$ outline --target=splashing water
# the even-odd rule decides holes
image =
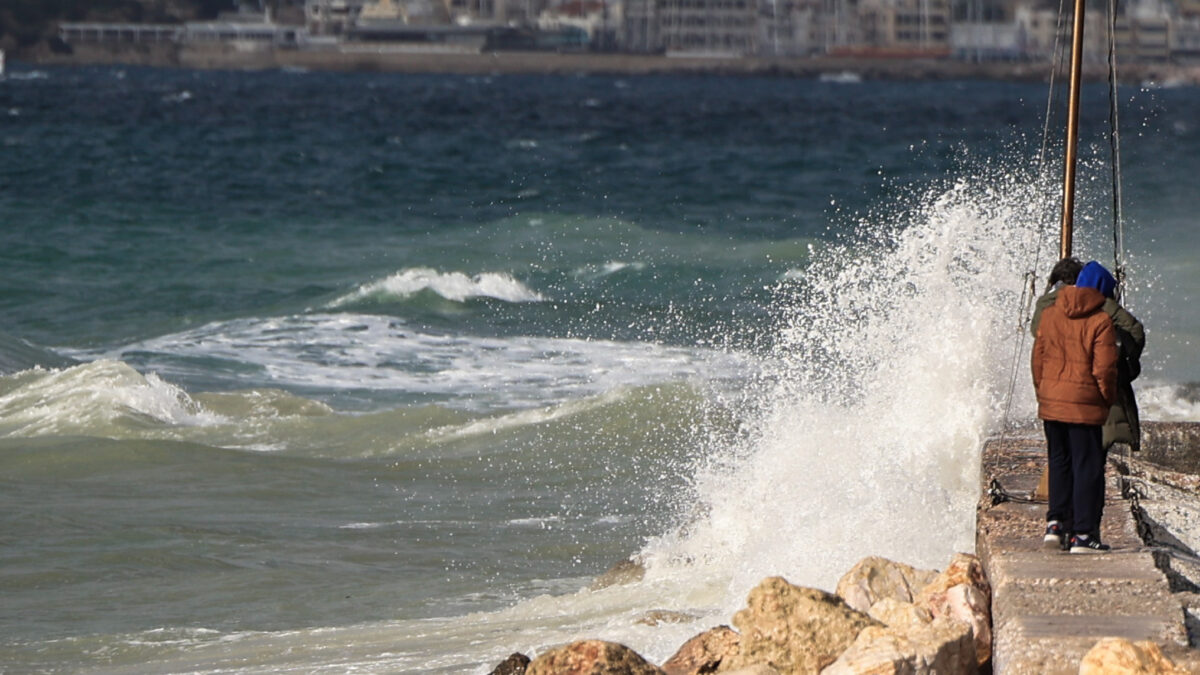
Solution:
[[[953,552],[974,550],[974,506],[978,496],[978,451],[985,436],[1000,427],[1011,376],[1025,381],[1024,362],[1020,315],[1026,273],[1045,250],[1045,214],[1053,214],[1054,191],[1038,181],[1015,175],[962,179],[943,189],[930,191],[910,213],[861,221],[859,242],[842,242],[815,256],[811,266],[779,289],[784,330],[774,356],[776,367],[755,432],[699,473],[694,485],[706,515],[682,530],[651,544],[644,553],[650,578],[687,567],[725,587],[726,608],[740,607],[747,591],[766,575],[783,575],[792,582],[832,589],[840,575],[862,556],[881,555],[927,568],[941,568]],[[1022,409],[1031,411],[1028,387],[1017,386]]]
[[[736,441],[717,439],[695,474],[684,525],[650,541],[635,557],[646,567],[643,580],[634,584],[531,599],[503,611],[472,617],[423,634],[424,644],[402,665],[444,663],[444,672],[466,672],[452,664],[495,662],[514,649],[533,654],[548,646],[586,637],[619,641],[660,663],[698,630],[729,621],[754,586],[766,576],[781,575],[793,583],[832,590],[840,576],[862,556],[880,555],[925,568],[942,568],[955,551],[973,551],[980,446],[1007,421],[1032,419],[1033,402],[1025,363],[1029,346],[1022,314],[1029,271],[1047,266],[1057,196],[1050,182],[1016,174],[982,175],[961,179],[917,198],[915,208],[888,216],[863,218],[856,241],[839,241],[813,255],[813,263],[801,273],[785,275],[779,290],[781,337],[753,399],[760,402]],[[677,611],[695,620],[653,626],[641,625],[637,619],[653,608]],[[1017,396],[1006,421],[1010,386]]]

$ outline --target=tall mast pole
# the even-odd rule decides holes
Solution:
[[[1062,223],[1061,228],[1060,258],[1070,257],[1072,252],[1073,218],[1075,191],[1080,97],[1085,7],[1084,0],[1075,0],[1074,5],[1073,36],[1071,56],[1067,130],[1066,137]]]

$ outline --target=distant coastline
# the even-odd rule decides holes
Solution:
[[[227,46],[127,45],[87,45],[75,47],[72,53],[39,52],[13,55],[15,60],[38,65],[79,65],[120,64],[172,68],[242,70],[292,69],[322,71],[470,74],[610,74],[625,75],[702,74],[809,78],[846,74],[865,80],[926,80],[981,79],[1023,81],[1046,81],[1050,73],[1047,64],[1027,62],[995,62],[973,63],[949,59],[870,58],[860,57],[678,57],[625,53],[501,51],[477,53],[433,52],[390,46],[360,46],[356,49],[241,49]],[[1123,84],[1200,85],[1200,66],[1136,63],[1119,66],[1118,71]],[[1094,64],[1084,74],[1089,80],[1108,77],[1104,64]]]

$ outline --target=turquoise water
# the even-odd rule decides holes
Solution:
[[[345,672],[484,673],[505,656],[586,635],[623,640],[658,660],[711,621],[726,622],[751,586],[767,573],[826,588],[858,557],[877,553],[932,567],[972,545],[978,442],[1005,423],[1032,418],[1019,324],[1026,271],[1045,277],[1055,251],[1057,165],[1038,166],[1046,91],[1035,85],[978,82],[834,84],[800,80],[703,77],[486,77],[166,71],[114,68],[32,70],[15,64],[0,84],[0,309],[0,660],[7,672]],[[1197,243],[1189,183],[1200,147],[1194,115],[1200,91],[1122,89],[1130,308],[1147,324],[1150,342],[1140,393],[1148,418],[1200,420],[1200,407],[1181,386],[1200,380]],[[1085,116],[1078,253],[1107,261],[1112,257],[1104,115]],[[631,586],[588,591],[594,576],[630,555],[646,566],[646,579]],[[696,618],[655,628],[635,622],[643,611],[666,608]],[[1105,110],[1104,91],[1088,91],[1088,110]]]

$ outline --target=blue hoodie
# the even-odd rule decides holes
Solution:
[[[1079,274],[1075,286],[1093,288],[1100,291],[1106,298],[1113,298],[1116,285],[1116,280],[1106,268],[1096,261],[1089,261],[1082,269]]]

